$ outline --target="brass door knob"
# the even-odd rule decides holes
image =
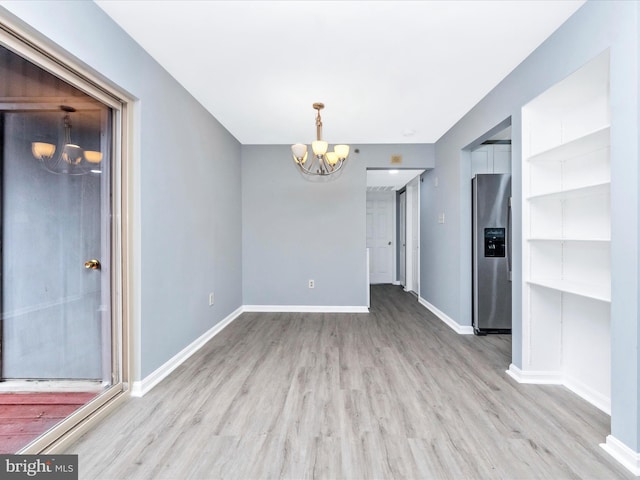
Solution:
[[[86,261],[84,265],[86,269],[98,270],[102,267],[98,259],[92,259],[87,261]]]

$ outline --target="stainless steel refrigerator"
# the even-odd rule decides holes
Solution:
[[[478,174],[472,179],[473,255],[473,323],[474,333],[481,335],[489,333],[510,333],[512,321],[511,263],[511,174]]]

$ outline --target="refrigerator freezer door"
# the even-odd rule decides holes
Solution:
[[[509,331],[511,327],[511,310],[510,249],[508,242],[510,238],[509,199],[511,192],[511,179],[509,174],[479,174],[472,180],[473,218],[473,324],[475,333],[485,333],[489,331]]]

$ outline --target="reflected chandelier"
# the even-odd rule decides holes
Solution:
[[[314,103],[313,108],[317,111],[316,122],[317,140],[312,142],[312,149],[313,155],[308,162],[307,144],[295,144],[291,146],[294,161],[302,173],[309,175],[327,176],[335,173],[341,170],[345,163],[349,154],[349,145],[335,145],[334,151],[328,152],[328,143],[322,140],[322,120],[320,114],[320,110],[324,108],[324,103]]]
[[[69,114],[76,111],[73,107],[61,105],[60,108],[65,113],[62,120],[63,126],[63,136],[60,149],[58,155],[55,155],[57,148],[54,144],[42,142],[32,142],[32,154],[42,165],[47,170],[52,173],[58,174],[83,175],[93,171],[99,173],[98,166],[102,160],[102,153],[97,151],[84,150],[78,145],[72,143],[71,138],[71,119]]]

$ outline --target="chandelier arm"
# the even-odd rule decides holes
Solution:
[[[50,172],[55,174],[59,174],[61,173],[60,169],[60,165],[63,165],[63,161],[62,156],[59,154],[47,159],[41,161],[45,169]]]
[[[298,164],[297,164],[301,171],[305,174],[313,176],[325,176],[328,174],[324,173],[318,173],[318,171],[316,168],[316,164],[315,157],[309,164],[309,168],[305,167],[304,165]]]
[[[300,168],[304,174],[314,176],[324,176],[327,174],[321,174],[307,169],[303,167],[300,167]]]
[[[334,173],[340,170],[343,166],[345,162],[345,160],[340,160],[336,165],[334,168],[331,172],[332,173]]]
[[[317,169],[314,172],[315,164],[315,159],[310,164],[310,168],[305,167],[304,165],[297,163],[296,164],[298,167],[304,174],[316,176],[328,176],[341,170],[346,162],[346,159],[338,162],[335,167],[330,167],[329,169],[325,169],[323,173],[318,173]]]
[[[311,156],[309,160],[308,159],[309,168],[304,165],[304,164],[296,162],[296,164],[298,167],[303,173],[311,175],[317,174],[313,172],[312,168],[314,167],[315,163],[315,157]]]
[[[325,156],[319,156],[318,159],[319,168],[321,172],[321,174],[327,174],[328,170],[327,165],[327,163],[324,157]]]

